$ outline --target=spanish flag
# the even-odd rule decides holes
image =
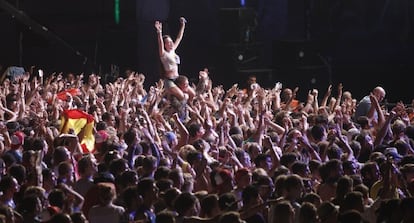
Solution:
[[[77,136],[82,130],[84,136],[81,142],[80,142],[82,147],[83,153],[89,153],[94,149],[95,139],[93,132],[94,124],[94,117],[86,112],[76,109],[66,110],[62,111],[61,120],[60,133],[63,134],[68,133],[70,129],[74,130]]]
[[[72,96],[75,96],[80,94],[80,90],[77,88],[70,88],[72,89],[67,89],[62,91],[58,93],[57,94],[57,98],[63,101],[66,101],[67,100],[67,96],[68,94]]]

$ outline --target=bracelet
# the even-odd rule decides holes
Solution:
[[[158,31],[157,29],[157,33],[162,33],[162,31]]]

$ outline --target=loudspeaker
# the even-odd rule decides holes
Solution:
[[[221,8],[219,12],[219,20],[220,24],[219,27],[221,42],[223,44],[231,44],[245,42],[251,42],[254,37],[254,32],[256,25],[256,14],[253,8]]]

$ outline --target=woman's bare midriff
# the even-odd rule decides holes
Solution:
[[[166,71],[165,74],[165,78],[170,79],[176,79],[179,75],[177,71],[175,70],[169,70],[171,71]]]

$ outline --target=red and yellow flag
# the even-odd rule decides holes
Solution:
[[[80,94],[80,90],[77,88],[70,88],[72,89],[67,89],[62,91],[58,93],[57,94],[57,98],[63,101],[65,101],[67,99],[67,95],[75,96]]]
[[[82,147],[83,153],[89,153],[94,149],[95,139],[93,132],[94,124],[94,117],[86,112],[76,109],[69,110],[65,110],[62,112],[61,119],[60,133],[63,134],[68,133],[72,128],[77,136],[82,130],[84,135],[84,136],[81,142],[80,142]]]

